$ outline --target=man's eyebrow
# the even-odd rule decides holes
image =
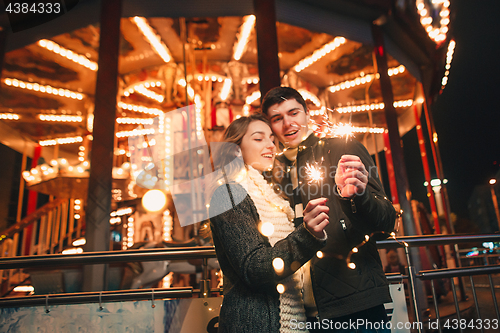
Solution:
[[[281,113],[277,113],[275,114],[270,116],[270,119],[272,119],[276,117],[281,115]]]

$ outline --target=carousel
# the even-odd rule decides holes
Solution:
[[[114,139],[110,217],[111,249],[124,250],[151,242],[159,244],[205,244],[203,224],[207,217],[209,199],[202,180],[214,172],[210,159],[210,144],[220,141],[225,129],[235,119],[259,111],[263,80],[271,73],[261,72],[258,20],[275,20],[280,84],[297,89],[308,103],[312,128],[318,136],[351,135],[364,144],[372,155],[394,203],[398,202],[394,163],[391,154],[390,131],[397,131],[400,137],[416,126],[427,177],[430,182],[424,140],[438,141],[426,108],[446,85],[455,45],[449,34],[450,13],[448,0],[372,1],[276,1],[276,18],[261,16],[250,0],[231,3],[221,0],[211,5],[195,0],[164,7],[159,1],[124,1],[120,21],[116,104],[106,106],[114,109]],[[18,203],[31,191],[50,195],[50,202],[63,202],[56,210],[39,208],[23,213],[39,215],[36,219],[27,219],[19,212],[18,223],[0,234],[0,245],[9,256],[84,251],[87,210],[92,167],[91,158],[100,139],[94,132],[98,100],[99,44],[103,25],[96,13],[100,12],[99,1],[81,1],[59,18],[36,27],[7,35],[0,87],[0,141],[23,155],[21,194]],[[384,95],[388,88],[384,77],[389,79],[393,107],[397,116],[397,127],[392,126],[386,119],[387,99]],[[447,205],[433,203],[426,226],[439,234],[438,211]],[[377,43],[372,25],[380,28],[384,48],[384,67],[377,59]],[[421,121],[429,124],[427,133],[422,132]],[[64,227],[53,221],[64,215]],[[172,284],[171,280],[163,279],[163,287]],[[429,185],[429,198],[436,200]]]

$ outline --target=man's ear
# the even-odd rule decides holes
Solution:
[[[310,112],[307,108],[305,111],[306,115],[306,119],[307,123],[308,124],[310,120]]]

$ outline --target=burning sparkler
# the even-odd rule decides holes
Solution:
[[[310,184],[314,182],[318,182],[323,179],[323,174],[320,168],[320,165],[323,161],[323,156],[319,164],[318,162],[314,162],[313,164],[307,162],[306,164],[305,171],[309,179],[308,183]]]
[[[334,137],[345,137],[346,141],[346,143],[350,137],[351,139],[354,135],[354,129],[351,123],[346,124],[342,123],[338,123],[338,124],[333,125],[332,132]]]

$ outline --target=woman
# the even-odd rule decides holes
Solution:
[[[212,197],[210,205],[211,226],[218,260],[224,274],[224,298],[219,321],[219,332],[296,332],[304,326],[306,320],[302,298],[301,266],[314,256],[326,243],[326,235],[322,229],[328,224],[328,212],[324,212],[324,199],[318,199],[316,205],[312,204],[304,209],[304,223],[295,228],[293,223],[294,214],[288,202],[278,195],[266,181],[262,173],[272,168],[275,152],[274,136],[270,128],[267,118],[260,113],[235,120],[226,130],[222,147],[213,156],[216,169],[221,170],[222,176]],[[275,229],[272,233],[268,229]]]

